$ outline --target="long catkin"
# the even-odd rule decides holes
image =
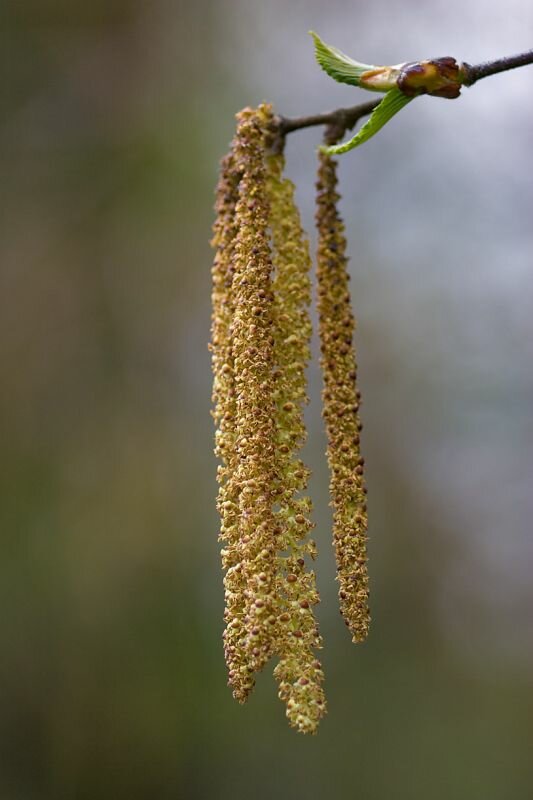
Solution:
[[[217,198],[214,244],[217,249],[213,271],[213,305],[212,344],[214,380],[214,416],[217,423],[216,451],[222,462],[218,475],[219,487],[218,507],[221,518],[222,561],[225,572],[225,622],[224,641],[229,680],[235,698],[244,703],[254,685],[254,673],[260,671],[273,653],[277,619],[275,589],[276,554],[274,544],[275,523],[271,490],[276,480],[275,463],[276,434],[273,380],[273,352],[271,286],[272,267],[268,226],[269,211],[265,175],[265,140],[271,112],[267,106],[256,109],[245,109],[237,115],[237,129],[230,153],[223,163]]]
[[[306,557],[314,558],[316,554],[315,542],[307,537],[313,525],[310,519],[311,500],[302,493],[306,490],[309,471],[298,455],[307,435],[302,412],[307,401],[305,370],[310,358],[311,322],[309,312],[311,296],[309,247],[303,232],[294,196],[294,185],[283,176],[284,160],[281,155],[269,157],[267,186],[270,203],[270,224],[272,237],[274,276],[272,287],[274,323],[275,394],[277,427],[277,470],[281,481],[277,490],[276,533],[276,546],[278,553],[276,595],[279,605],[276,647],[279,662],[274,671],[279,687],[279,697],[286,702],[289,723],[301,732],[315,732],[326,707],[322,684],[324,676],[315,651],[322,646],[313,608],[319,601],[314,572],[306,569]]]
[[[217,505],[220,517],[220,539],[224,542],[223,563],[227,571],[224,578],[226,627],[223,635],[226,661],[229,673],[229,682],[235,698],[243,703],[254,686],[253,670],[245,647],[246,639],[242,598],[246,589],[244,573],[239,555],[239,520],[238,509],[239,497],[238,486],[234,479],[237,467],[235,445],[236,393],[231,329],[235,309],[234,264],[236,239],[238,231],[235,214],[241,175],[233,150],[236,145],[234,140],[231,150],[222,161],[216,193],[216,216],[212,245],[216,250],[212,273],[212,314],[211,345],[213,377],[213,415],[217,428],[215,438],[215,453],[221,461],[217,471],[219,486]]]

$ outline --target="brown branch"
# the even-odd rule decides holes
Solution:
[[[322,125],[334,125],[342,127],[346,130],[352,129],[360,118],[371,113],[380,101],[381,97],[379,100],[375,100],[349,108],[341,108],[331,112],[293,119],[282,117],[278,117],[278,122],[280,134],[283,135],[307,127]]]
[[[524,53],[495,60],[496,61],[484,62],[474,66],[464,63],[462,66],[465,76],[464,85],[471,86],[479,80],[489,76],[520,67],[533,64],[533,49]]]
[[[370,101],[348,108],[342,108],[320,114],[297,118],[289,118],[279,115],[274,118],[274,138],[272,149],[276,152],[280,152],[283,148],[285,137],[290,132],[313,126],[326,125],[333,139],[337,140],[341,138],[347,130],[351,130],[361,118],[372,113],[382,98],[378,99]]]

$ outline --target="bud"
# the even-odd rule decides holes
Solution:
[[[457,98],[460,94],[461,87],[464,79],[464,74],[460,66],[453,57],[444,57],[433,60],[407,63],[401,66],[400,73],[397,79],[397,86],[403,94],[409,97],[414,97],[420,94],[426,94],[451,99]]]

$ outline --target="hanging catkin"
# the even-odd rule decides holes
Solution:
[[[353,340],[355,322],[352,312],[349,292],[344,227],[337,209],[338,202],[336,164],[329,155],[319,153],[316,220],[318,235],[317,269],[319,329],[321,348],[321,364],[323,375],[323,410],[328,440],[327,454],[330,471],[330,493],[334,516],[333,538],[336,557],[341,612],[355,642],[363,641],[368,633],[370,620],[368,604],[367,541],[367,518],[366,489],[364,483],[364,461],[360,453],[360,433],[362,426],[358,415],[360,395],[356,388],[357,366]]]
[[[216,250],[213,268],[212,314],[213,414],[217,426],[216,452],[220,459],[218,507],[221,519],[222,562],[225,573],[225,651],[230,685],[237,700],[244,702],[253,688],[256,675],[273,656],[279,659],[274,672],[290,724],[302,733],[314,733],[326,710],[322,667],[316,656],[322,644],[313,607],[319,602],[315,575],[306,562],[316,557],[316,546],[311,537],[311,502],[306,493],[309,471],[298,455],[306,437],[303,413],[307,398],[305,372],[310,356],[310,257],[295,201],[293,184],[283,176],[283,155],[266,155],[272,140],[273,115],[269,105],[240,111],[230,154],[223,160],[217,194],[213,244]],[[330,158],[321,154],[317,199],[319,320],[324,378],[324,417],[327,425],[336,554],[342,611],[356,641],[364,639],[368,629],[368,582],[366,570],[366,510],[363,463],[359,450],[358,394],[355,386],[356,366],[352,340],[354,324],[348,291],[343,227],[338,215],[335,167]]]
[[[276,646],[279,662],[274,672],[279,685],[279,696],[287,704],[287,716],[291,724],[301,732],[315,732],[319,721],[325,712],[325,699],[322,687],[323,673],[315,651],[322,646],[313,609],[319,601],[314,572],[306,570],[305,559],[316,555],[315,543],[307,537],[313,525],[310,520],[311,502],[307,496],[301,496],[307,487],[309,471],[298,457],[298,452],[307,438],[302,409],[307,402],[305,370],[310,358],[311,323],[308,309],[311,297],[309,248],[302,229],[298,210],[295,203],[293,183],[282,177],[284,158],[280,155],[269,157],[267,185],[270,203],[270,222],[272,238],[274,275],[273,284],[274,386],[277,426],[277,471],[281,480],[277,489],[276,534],[276,547],[279,554],[276,584],[276,594],[279,610]]]
[[[217,451],[223,462],[219,474],[220,487],[218,505],[221,518],[221,537],[225,544],[222,555],[225,578],[225,652],[230,684],[236,698],[243,703],[254,685],[253,674],[261,669],[272,654],[277,619],[275,589],[276,553],[274,543],[274,519],[272,489],[276,482],[276,433],[273,379],[273,353],[271,283],[272,268],[268,229],[269,210],[265,187],[265,138],[272,111],[263,105],[258,110],[246,109],[237,115],[237,130],[230,155],[223,166],[218,196],[214,243],[217,248],[214,267],[212,345],[213,352],[215,419],[218,423]]]
[[[273,488],[276,484],[276,433],[273,377],[274,353],[271,276],[272,268],[268,229],[269,208],[266,190],[264,154],[266,131],[271,115],[270,109],[263,106],[256,110],[246,109],[239,114],[235,150],[236,162],[242,174],[235,214],[237,229],[234,251],[234,312],[231,331],[236,401],[235,434],[236,469],[228,483],[238,499],[237,513],[239,538],[233,552],[224,554],[227,566],[240,566],[244,574],[245,590],[237,622],[252,671],[260,671],[273,653],[277,617],[276,582],[275,522]]]
[[[244,572],[239,554],[239,516],[237,512],[239,500],[238,486],[234,478],[237,467],[235,444],[236,398],[231,328],[235,307],[233,278],[234,274],[234,251],[237,229],[235,217],[240,174],[233,150],[223,159],[216,194],[216,217],[212,245],[216,250],[212,274],[212,331],[211,344],[213,376],[213,417],[217,426],[215,453],[222,462],[217,471],[219,486],[217,505],[221,521],[219,538],[224,542],[223,564],[227,570],[224,580],[226,606],[224,615],[226,623],[224,634],[225,656],[229,674],[229,683],[236,699],[243,703],[254,685],[253,671],[245,646],[245,635],[243,598],[246,587]]]

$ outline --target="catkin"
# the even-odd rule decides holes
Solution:
[[[230,329],[235,397],[235,416],[233,422],[233,468],[226,483],[236,527],[236,536],[223,552],[223,563],[227,571],[226,584],[231,576],[226,617],[226,646],[234,647],[239,656],[239,675],[230,667],[229,678],[236,694],[247,692],[250,673],[260,671],[274,652],[274,639],[277,616],[274,533],[275,528],[273,487],[277,484],[275,411],[273,381],[274,351],[271,278],[272,268],[268,229],[269,208],[266,194],[264,157],[266,130],[272,113],[264,105],[256,110],[246,109],[239,114],[233,154],[236,166],[241,175],[235,212],[236,235],[233,246],[233,313]],[[236,570],[239,578],[232,578]]]
[[[310,358],[311,323],[308,309],[311,295],[309,251],[294,198],[294,185],[282,176],[284,161],[281,155],[269,157],[267,187],[269,195],[274,274],[273,285],[274,353],[275,369],[273,374],[277,429],[276,467],[280,482],[276,490],[278,509],[275,513],[277,558],[276,593],[278,604],[278,622],[276,645],[279,662],[274,671],[279,687],[279,698],[286,702],[288,722],[301,732],[316,732],[317,726],[326,709],[322,684],[324,676],[315,651],[322,646],[313,608],[319,601],[314,572],[306,570],[305,557],[315,558],[316,546],[307,535],[313,526],[310,520],[311,503],[309,497],[302,495],[307,486],[309,471],[297,455],[306,438],[303,409],[307,402],[305,370]]]
[[[239,551],[239,488],[234,478],[237,466],[235,447],[236,396],[231,328],[235,307],[234,268],[235,242],[238,230],[235,215],[241,173],[237,166],[233,148],[237,145],[234,140],[232,151],[223,159],[216,194],[216,216],[212,245],[216,250],[212,273],[212,329],[211,344],[213,376],[213,415],[217,428],[215,440],[215,452],[221,461],[217,474],[219,485],[217,505],[221,521],[219,538],[226,544],[222,552],[223,564],[227,571],[224,578],[226,627],[223,635],[225,656],[229,674],[229,682],[235,698],[243,703],[254,686],[253,672],[245,646],[246,638],[243,599],[246,587],[243,566]]]
[[[290,725],[302,733],[314,733],[326,710],[322,667],[316,656],[322,645],[314,610],[319,600],[314,571],[305,562],[316,557],[316,545],[312,539],[311,502],[306,493],[309,470],[298,455],[306,437],[303,412],[307,399],[305,373],[310,357],[310,265],[309,250],[295,202],[293,184],[283,176],[284,156],[266,154],[272,138],[273,115],[269,105],[244,110],[237,115],[237,129],[230,152],[223,161],[217,189],[212,300],[213,417],[217,426],[215,450],[220,460],[218,504],[225,592],[224,643],[229,682],[235,698],[244,703],[254,686],[255,676],[273,656],[278,658],[274,673]],[[318,264],[318,304],[324,387],[323,396],[331,476],[330,487],[334,516],[334,536],[341,610],[356,642],[365,638],[369,626],[366,548],[367,512],[360,445],[359,394],[356,389],[356,362],[352,339],[355,325],[350,306],[343,226],[337,211],[335,163],[322,153],[317,188]]]
[[[364,481],[364,461],[360,452],[360,433],[362,426],[359,416],[360,394],[356,389],[357,366],[353,340],[355,325],[348,288],[347,258],[343,224],[336,207],[338,202],[336,164],[329,155],[319,153],[316,220],[318,233],[317,270],[319,327],[323,380],[323,412],[328,438],[327,454],[330,471],[330,494],[334,515],[333,536],[336,558],[341,612],[355,642],[363,641],[368,633],[370,621],[368,602],[367,543],[367,516],[366,489]]]

